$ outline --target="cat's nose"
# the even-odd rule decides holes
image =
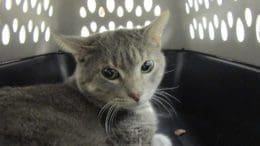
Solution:
[[[132,92],[128,93],[128,96],[133,99],[137,102],[139,102],[141,96],[141,92]]]

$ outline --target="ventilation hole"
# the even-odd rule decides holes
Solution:
[[[37,0],[31,0],[31,8],[35,8],[37,3]]]
[[[53,7],[52,5],[49,9],[48,15],[50,16],[48,17],[52,17],[53,15]]]
[[[195,0],[194,3],[194,7],[196,12],[200,11],[199,10],[199,6],[197,0]]]
[[[28,28],[28,32],[32,32],[33,26],[33,21],[31,20],[28,21],[28,26],[27,26]]]
[[[39,30],[38,26],[35,26],[33,33],[33,40],[36,44],[39,40]]]
[[[85,26],[83,26],[81,30],[81,37],[88,37],[90,34],[88,28]]]
[[[94,13],[96,9],[96,1],[94,0],[88,0],[87,4],[88,6],[88,10],[92,13]]]
[[[195,33],[194,28],[192,24],[191,23],[189,27],[190,35],[191,39],[195,39]]]
[[[105,17],[105,13],[106,15],[104,7],[101,6],[99,9],[99,13],[98,11],[100,17]]]
[[[218,15],[215,14],[213,18],[215,27],[218,28],[219,26],[219,20]]]
[[[203,4],[203,0],[198,0],[198,2],[201,6]]]
[[[105,26],[101,26],[99,30],[99,33],[102,33],[107,31],[106,27]]]
[[[252,26],[252,18],[253,20],[252,12],[250,8],[246,8],[245,11],[245,17],[247,26],[250,27]]]
[[[121,6],[120,5],[117,9],[117,16],[119,17],[123,17],[124,13],[123,7]]]
[[[42,4],[40,3],[38,3],[37,8],[37,15],[40,15],[42,11]]]
[[[227,19],[229,27],[232,28],[233,26],[234,20],[232,12],[229,11],[227,14]]]
[[[79,13],[82,18],[84,18],[88,15],[87,14],[85,7],[80,7]]]
[[[209,9],[209,0],[204,0],[205,8],[208,9]]]
[[[19,23],[17,18],[13,19],[13,32],[17,33],[15,32],[17,32]]]
[[[48,9],[50,2],[49,0],[44,0],[43,2],[43,6],[45,11]]]
[[[19,6],[21,4],[21,0],[16,0],[16,4]]]
[[[256,34],[257,40],[260,44],[260,15],[258,15],[256,21]]]
[[[47,27],[45,31],[45,41],[48,42],[49,41],[51,36],[51,32],[50,27]]]
[[[202,19],[204,29],[207,29],[207,19],[208,18],[204,17]]]
[[[223,2],[222,0],[217,0],[218,5],[221,6]]]
[[[136,27],[137,29],[141,29],[143,27],[141,25],[137,25]]]
[[[142,10],[141,6],[137,6],[136,9],[136,11],[135,12],[137,17],[140,17],[142,14]]]
[[[185,4],[186,12],[188,15],[190,13],[190,9],[188,3]]]
[[[121,25],[117,28],[120,29],[124,29],[124,26]]]
[[[132,0],[125,0],[125,7],[128,12],[131,12],[133,9],[134,5],[134,1]]]
[[[156,7],[155,5],[154,12],[155,17],[156,16],[160,16],[161,12],[161,9],[159,5],[157,5]]]
[[[144,0],[144,8],[146,12],[150,12],[152,8],[153,4],[153,0]]]
[[[147,26],[151,24],[151,21],[147,20],[146,22],[145,20],[144,26]]]
[[[108,26],[109,30],[115,30],[115,26],[116,28],[115,23],[116,22],[111,21],[108,23]]]
[[[126,26],[128,29],[132,29],[133,27],[133,22],[132,21],[128,21],[126,25]]]
[[[214,40],[215,38],[215,32],[214,27],[212,22],[209,22],[209,27],[208,25],[209,29],[209,36],[210,40]]]
[[[200,22],[198,27],[199,31],[199,36],[202,41],[204,38],[204,34],[203,27],[201,23]]]
[[[97,28],[97,23],[95,22],[91,22],[90,24],[90,28],[92,32],[96,32]]]
[[[237,39],[239,42],[243,42],[245,38],[245,31],[244,26],[241,19],[239,17],[237,20],[236,27],[236,31]]]
[[[28,0],[24,0],[23,7],[22,9],[24,13],[28,12]]]
[[[44,32],[46,25],[44,21],[42,21],[41,26],[41,32]]]
[[[7,10],[11,10],[12,6],[12,0],[5,0],[5,7]]]
[[[19,36],[19,40],[20,44],[24,44],[26,40],[26,34],[25,27],[22,25],[20,29]]]
[[[223,41],[227,41],[228,37],[228,31],[227,27],[226,22],[222,20],[221,23],[221,33],[222,39]]]
[[[114,11],[115,7],[115,1],[113,0],[106,0],[106,5],[109,12],[112,13]]]
[[[193,0],[188,0],[189,5],[192,9],[193,5]]]
[[[3,45],[8,45],[10,41],[11,36],[10,35],[10,29],[8,25],[6,24],[5,24],[2,31],[2,41]]]
[[[198,26],[197,21],[194,17],[193,20],[193,25],[195,30],[197,30]]]

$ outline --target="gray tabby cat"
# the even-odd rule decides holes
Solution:
[[[165,58],[161,51],[161,34],[168,20],[169,12],[165,12],[148,26],[141,29],[123,30],[112,31],[93,35],[87,38],[83,38],[59,36],[55,37],[59,44],[68,52],[73,54],[77,62],[77,67],[74,75],[68,82],[61,84],[53,84],[41,85],[17,88],[4,88],[0,90],[0,145],[13,146],[85,146],[128,145],[136,145],[171,146],[172,144],[167,136],[160,134],[155,134],[157,127],[157,118],[150,101],[160,82],[163,76],[165,68]]]

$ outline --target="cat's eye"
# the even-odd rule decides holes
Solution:
[[[110,80],[114,80],[119,78],[120,76],[119,72],[118,71],[114,69],[109,67],[107,67],[103,68],[103,70],[101,72],[104,77]]]
[[[142,72],[144,73],[148,73],[152,71],[154,67],[154,62],[151,60],[147,60],[149,61],[145,61],[142,66],[141,69]]]

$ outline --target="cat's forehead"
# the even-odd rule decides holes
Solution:
[[[143,46],[145,42],[145,36],[143,35],[143,31],[139,30],[126,30],[122,29],[122,30],[113,31],[105,33],[99,34],[99,39],[97,40],[99,44],[103,45],[103,46],[112,51],[116,51],[119,49],[123,50],[124,49],[127,51],[128,48],[139,48]]]
[[[142,62],[142,61],[146,55],[143,50],[134,47],[130,47],[128,48],[121,49],[119,48],[113,55],[112,53],[110,58],[109,58],[112,64],[115,66],[127,70],[125,69],[130,69],[130,70],[135,67]]]
[[[145,56],[147,56],[147,52],[145,48],[145,39],[144,37],[139,30],[118,30],[120,31],[109,32],[102,34],[100,34],[96,40],[95,39],[98,51],[99,49],[101,54],[103,54],[103,60],[112,64],[117,67],[124,68],[131,68],[135,66],[144,59]]]
[[[94,47],[86,52],[86,54],[80,54],[86,56],[91,56],[92,59],[97,61],[94,63],[101,67],[108,66],[119,68],[126,71],[128,70],[132,70],[137,67],[139,67],[144,61],[149,60],[155,59],[159,52],[160,54],[160,49],[148,42],[148,40],[141,30],[120,30],[116,31],[113,31],[95,35],[88,39],[88,44]]]

